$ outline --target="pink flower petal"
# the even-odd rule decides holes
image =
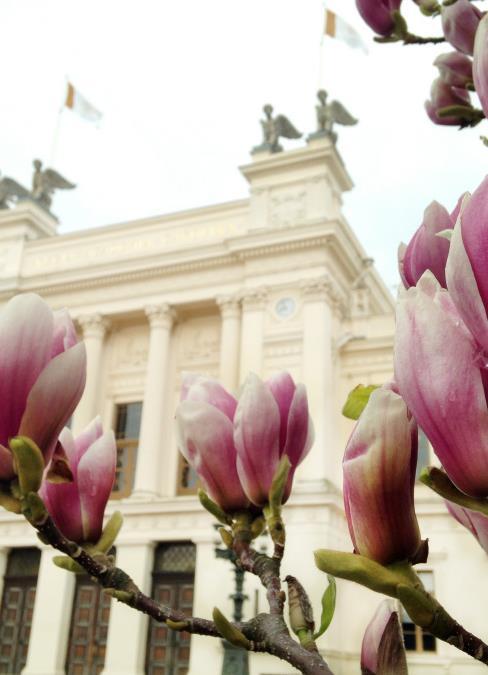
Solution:
[[[206,402],[220,410],[232,421],[234,416],[237,405],[236,399],[229,393],[225,389],[217,380],[199,375],[187,374],[184,379],[181,395],[181,400],[189,400],[202,401]]]
[[[102,436],[103,432],[102,424],[100,416],[96,416],[76,438],[74,445],[74,452],[72,456],[70,456],[70,463],[73,471],[76,472],[80,460],[94,442]]]
[[[86,351],[83,342],[60,354],[49,362],[37,379],[28,396],[25,411],[20,424],[19,435],[27,436],[35,441],[48,461],[61,430],[73,413],[81,397],[85,385],[86,371]]]
[[[381,640],[386,627],[393,611],[390,600],[384,600],[378,607],[373,618],[369,624],[365,632],[362,644],[361,655],[361,668],[366,669],[372,673],[376,673],[378,664],[378,653]]]
[[[280,414],[280,455],[283,454],[287,436],[288,418],[290,408],[295,392],[296,386],[292,378],[288,372],[282,371],[269,379],[266,383],[275,398]]]
[[[2,445],[0,445],[0,480],[10,480],[15,477],[15,474],[13,468],[12,454],[11,454],[10,450]]]
[[[409,417],[406,405],[400,396],[384,387],[374,391],[350,438],[345,452],[343,464],[346,512],[353,541],[359,553],[384,564],[412,558],[420,545],[420,535],[414,509],[412,466],[416,459],[416,446],[412,442],[412,428],[416,425]]]
[[[54,326],[51,355],[51,358],[53,358],[62,352],[65,351],[76,344],[78,340],[77,339],[76,330],[67,310],[63,309],[53,313],[54,321]]]
[[[402,396],[431,443],[444,468],[460,490],[474,497],[488,497],[488,409],[478,361],[478,347],[455,311],[448,293],[441,289],[430,273],[426,273],[417,285],[403,294],[397,306],[397,325],[395,345],[395,378]],[[438,289],[432,297],[432,286]]]
[[[111,430],[106,432],[92,444],[81,458],[78,465],[77,480],[79,490],[83,530],[83,541],[96,542],[101,535],[105,508],[111,492],[115,478],[116,460],[117,453],[114,434]]]
[[[18,434],[21,420],[25,409],[27,398],[31,389],[50,358],[53,330],[53,318],[51,310],[41,298],[34,294],[17,295],[10,300],[0,314],[0,399],[2,403],[0,410],[0,443],[7,447],[9,438]]]
[[[179,404],[176,413],[178,444],[179,450],[188,461],[196,470],[211,498],[225,510],[230,512],[246,508],[249,504],[241,486],[236,468],[236,451],[233,439],[233,424],[225,414],[213,406],[203,401],[186,400]]]
[[[237,471],[245,493],[254,504],[261,506],[267,502],[270,486],[279,461],[280,413],[276,401],[269,388],[254,374],[250,374],[246,380],[239,401],[234,420],[234,440],[237,451]]]
[[[487,312],[480,295],[474,273],[463,242],[463,232],[462,227],[463,211],[453,233],[449,255],[446,268],[447,283],[449,292],[462,318],[478,342],[484,349],[488,350],[488,321]]]
[[[69,539],[76,542],[81,542],[84,540],[81,513],[79,492],[77,482],[68,483],[58,483],[54,484],[44,480],[39,493],[56,525],[65,536]]]

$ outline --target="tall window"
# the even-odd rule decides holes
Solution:
[[[66,675],[99,675],[104,667],[105,656],[110,610],[110,596],[104,593],[100,585],[85,575],[77,575],[70,630],[69,645],[66,664]]]
[[[194,583],[195,559],[195,545],[186,543],[168,543],[159,545],[156,550],[154,563],[152,597],[161,604],[168,605],[185,613],[190,616],[192,612]],[[163,624],[150,619],[146,655],[146,675],[186,675],[189,667],[190,647],[190,634],[183,632],[172,631]]]
[[[436,652],[436,639],[429,632],[414,624],[402,606],[400,611],[405,647],[406,651],[423,652]],[[430,593],[434,593],[434,579],[432,571],[421,571],[417,573],[426,589]]]
[[[40,550],[35,548],[18,548],[11,551],[8,558],[0,615],[0,673],[20,674],[26,663],[28,648],[40,561]]]
[[[130,495],[133,487],[139,438],[142,408],[142,402],[135,402],[117,405],[116,409],[115,426],[115,432],[117,448],[117,456],[116,475],[112,494],[112,498],[122,498]]]

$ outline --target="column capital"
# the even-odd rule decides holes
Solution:
[[[102,339],[110,327],[110,320],[99,313],[94,313],[87,315],[81,315],[77,318],[77,322],[81,328],[84,338],[96,337]]]
[[[338,285],[328,274],[318,277],[305,279],[300,282],[300,287],[303,298],[305,302],[324,301],[328,303],[333,310],[338,310],[341,315],[345,314],[346,310],[346,305],[345,298]]]
[[[147,305],[144,309],[146,316],[147,317],[151,328],[158,327],[162,327],[170,330],[176,316],[175,310],[167,303],[161,303],[159,304],[155,304]]]
[[[220,312],[223,319],[232,318],[239,318],[241,310],[240,305],[240,298],[236,295],[222,295],[216,297],[216,302],[220,309]]]
[[[265,287],[257,287],[255,288],[246,288],[241,290],[239,294],[242,304],[244,310],[261,310],[265,308],[268,298],[268,289]]]

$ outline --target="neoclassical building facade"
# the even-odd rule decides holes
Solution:
[[[285,510],[289,543],[282,572],[298,575],[314,600],[317,618],[326,578],[314,568],[312,551],[319,547],[351,550],[341,496],[341,458],[352,423],[340,415],[348,391],[357,384],[382,383],[391,377],[395,302],[341,213],[342,196],[353,184],[334,145],[327,138],[314,140],[299,149],[275,154],[257,153],[241,170],[250,185],[248,199],[59,236],[55,219],[28,200],[0,213],[0,301],[4,303],[15,293],[32,291],[41,294],[53,308],[68,307],[86,344],[88,358],[87,387],[71,423],[76,433],[98,414],[116,433],[118,449],[117,477],[108,511],[121,510],[126,521],[115,547],[117,561],[146,592],[154,594],[163,602],[206,617],[215,605],[232,615],[233,571],[228,561],[215,558],[217,539],[211,518],[198,504],[194,474],[177,454],[173,420],[183,370],[215,376],[235,393],[250,370],[265,378],[284,368],[306,385],[317,436],[311,453],[297,473],[295,491]],[[105,596],[90,579],[66,573],[52,565],[53,551],[39,542],[20,516],[0,512],[0,672],[30,675],[143,675],[218,675],[224,653],[220,641],[174,633]],[[431,555],[421,572],[450,612],[472,630],[488,638],[484,614],[488,593],[478,582],[488,571],[487,558],[468,533],[449,517],[441,501],[419,485],[416,502],[423,535],[430,538]],[[339,582],[337,615],[320,644],[336,675],[358,674],[361,638],[380,598],[350,583]],[[424,635],[403,616],[411,674],[480,675],[484,668],[447,645]],[[292,675],[291,667],[265,655],[250,655],[250,675]],[[244,618],[265,609],[265,598],[255,579],[246,577]]]

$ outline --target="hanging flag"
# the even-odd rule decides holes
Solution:
[[[68,82],[66,96],[64,104],[65,107],[71,110],[87,121],[95,123],[99,122],[102,118],[102,113],[97,109],[74,87],[72,83]]]
[[[344,42],[350,47],[362,49],[366,53],[368,53],[367,47],[360,34],[356,30],[340,17],[332,11],[327,9],[325,13],[325,21],[324,32],[327,36],[338,39]]]

